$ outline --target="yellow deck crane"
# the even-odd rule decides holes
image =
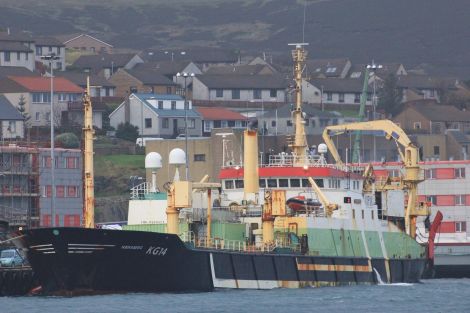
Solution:
[[[405,228],[407,233],[414,238],[416,234],[416,220],[417,216],[429,216],[429,208],[423,204],[418,205],[417,196],[417,184],[424,180],[420,176],[419,157],[419,153],[418,149],[411,141],[404,131],[390,120],[373,121],[330,126],[324,128],[323,139],[333,157],[338,165],[343,166],[344,164],[341,159],[331,137],[337,135],[352,131],[383,131],[387,140],[394,139],[397,145],[397,149],[404,164],[405,174],[403,178],[403,184],[408,193],[408,201],[405,210]],[[399,146],[400,144],[404,149],[404,152]],[[396,189],[401,188],[399,184]]]
[[[93,151],[93,138],[94,134],[92,114],[92,105],[90,97],[90,88],[89,77],[87,77],[87,87],[83,96],[84,114],[84,125],[83,129],[84,139],[84,184],[85,182],[84,191],[84,207],[83,211],[84,227],[89,228],[95,228],[94,219],[94,188]]]

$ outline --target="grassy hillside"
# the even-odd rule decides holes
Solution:
[[[95,179],[95,193],[97,197],[121,195],[129,195],[129,189],[128,184],[130,176],[140,176],[145,178],[144,155],[111,155],[103,156],[97,155],[94,157]]]
[[[177,0],[170,1],[158,0],[112,0],[99,2],[91,0],[76,1],[68,0],[16,0],[3,3],[0,12],[0,28],[10,27],[29,30],[34,33],[54,35],[87,32],[112,43],[115,47],[132,48],[137,50],[153,46],[161,48],[186,47],[190,45],[209,46],[220,46],[248,51],[268,51],[288,53],[287,43],[302,41],[302,29],[304,2],[300,0]],[[367,63],[373,59],[379,62],[401,61],[408,66],[420,66],[439,73],[456,75],[468,79],[470,75],[470,29],[468,22],[468,13],[470,9],[470,0],[452,0],[451,4],[441,0],[313,0],[309,0],[306,8],[305,41],[310,43],[310,55],[316,57],[340,57],[349,56],[355,62]]]

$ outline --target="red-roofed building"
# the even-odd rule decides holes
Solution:
[[[13,83],[9,85],[13,86],[7,90],[3,90],[4,94],[13,104],[17,104],[22,95],[26,103],[26,110],[30,117],[29,123],[33,126],[46,126],[50,124],[50,119],[51,115],[50,108],[50,101],[51,81],[49,77],[19,76],[9,76],[8,80]],[[80,100],[83,92],[83,89],[66,78],[60,77],[55,77],[53,85],[54,97],[53,101],[54,105],[53,116],[55,125],[60,126],[64,112],[68,109],[67,102]]]
[[[229,110],[224,108],[216,107],[196,107],[197,111],[199,112],[202,117],[203,121],[203,136],[210,136],[212,129],[217,128],[229,128],[236,127],[240,128],[242,127],[246,127],[247,117],[237,112]]]

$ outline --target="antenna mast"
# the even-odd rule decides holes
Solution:
[[[83,96],[84,114],[84,125],[83,129],[84,139],[84,181],[85,185],[84,190],[84,210],[83,208],[84,226],[87,228],[95,228],[94,219],[94,187],[93,150],[93,139],[94,133],[92,117],[92,105],[90,97],[90,88],[89,77],[87,77],[87,87]]]
[[[302,47],[308,45],[308,43],[296,43],[288,45],[294,45],[296,50],[292,50],[292,55],[294,63],[295,99],[296,100],[295,107],[292,113],[293,121],[295,128],[295,138],[293,144],[290,145],[295,156],[294,165],[297,166],[304,166],[307,159],[307,144],[304,126],[304,121],[302,109],[302,73],[306,58],[308,52]]]

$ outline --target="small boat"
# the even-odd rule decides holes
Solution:
[[[290,198],[286,201],[286,205],[292,210],[296,212],[305,212],[312,211],[320,209],[322,205],[319,201],[315,199],[307,198],[304,196],[300,195],[295,197]]]

